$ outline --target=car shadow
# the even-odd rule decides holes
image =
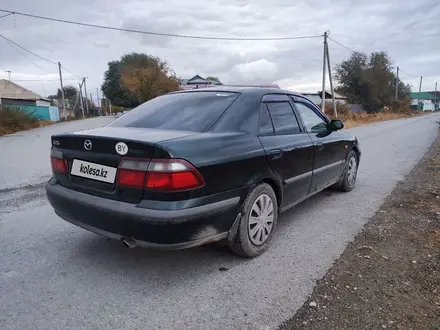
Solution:
[[[140,248],[128,249],[119,241],[109,239],[84,231],[78,232],[78,236],[68,250],[67,255],[69,259],[67,263],[87,269],[93,269],[93,273],[120,278],[138,285],[149,283],[154,283],[154,287],[148,286],[149,293],[159,290],[167,290],[170,283],[181,283],[187,281],[192,281],[195,277],[208,276],[220,272],[230,274],[237,267],[246,267],[265,262],[270,262],[271,258],[276,257],[277,246],[282,245],[287,233],[295,236],[295,231],[300,229],[295,223],[302,220],[297,215],[313,209],[328,197],[340,194],[331,190],[327,190],[312,197],[288,211],[279,217],[279,224],[270,248],[261,256],[254,259],[243,258],[235,255],[226,246],[219,244],[211,244],[189,249],[173,251],[156,250]]]
[[[184,250],[168,251],[140,248],[128,249],[121,242],[109,239],[87,232],[81,232],[67,253],[68,263],[84,269],[89,269],[93,276],[100,275],[107,278],[111,276],[116,281],[126,280],[132,284],[143,285],[154,282],[154,286],[147,285],[149,293],[167,290],[171,283],[183,283],[192,281],[195,277],[206,276],[220,272],[230,272],[237,266],[252,262],[252,260],[238,257],[231,253],[227,247],[216,244],[212,244]]]

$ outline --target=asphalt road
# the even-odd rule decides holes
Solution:
[[[64,222],[55,215],[45,199],[43,184],[39,184],[49,173],[48,137],[55,131],[102,125],[103,118],[64,124],[1,138],[0,193],[0,329],[104,329],[113,328],[136,329],[272,329],[293,315],[312,291],[316,279],[321,278],[343,251],[345,246],[374,214],[385,198],[423,156],[437,135],[440,114],[428,116],[369,125],[350,130],[358,136],[363,153],[357,187],[350,194],[326,191],[306,201],[282,216],[272,246],[264,255],[252,260],[245,260],[235,257],[224,247],[213,245],[180,251],[158,251],[124,248],[120,242],[110,241]],[[37,184],[31,187],[16,187],[28,183]]]
[[[39,183],[50,178],[50,151],[51,143],[50,138],[53,134],[76,130],[93,128],[103,126],[113,120],[115,117],[99,117],[90,119],[60,123],[49,126],[0,137],[0,190]]]

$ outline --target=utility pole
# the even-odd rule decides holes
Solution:
[[[97,105],[99,113],[100,117],[101,115],[101,108],[99,96],[98,88],[96,88],[97,101]]]
[[[9,70],[6,70],[5,68],[5,74],[8,74],[9,81],[11,81],[11,77],[9,76],[11,76],[11,72],[13,71]]]
[[[328,43],[326,43],[326,52],[327,62],[329,74],[330,87],[332,95],[332,100],[333,110],[335,118],[337,118],[338,117],[336,103],[334,93],[332,77],[330,60],[329,53]]]
[[[90,99],[91,103],[93,106],[94,107],[94,103],[92,98],[92,94],[90,91]],[[93,115],[97,114],[96,113],[94,108],[93,110]]]
[[[87,94],[86,83],[86,76],[85,78],[84,76],[83,81],[85,96],[85,101],[86,113],[89,114],[88,102],[87,98],[88,98]]]
[[[419,90],[419,94],[421,92],[422,84],[423,76],[421,76],[420,79]]]
[[[324,34],[324,38],[323,57],[323,70],[322,89],[322,93],[321,97],[322,99],[321,104],[321,108],[324,113],[325,113],[325,90],[326,70],[326,62],[327,42],[328,32],[327,30]]]
[[[73,109],[75,110],[78,103],[79,95],[80,94],[76,94],[75,103]]]
[[[79,91],[80,105],[82,112],[82,116],[84,119],[84,107],[82,93],[82,83],[79,83]],[[84,80],[83,81],[84,83]]]
[[[43,77],[42,80],[41,78],[44,92],[44,97],[46,97],[46,91]]]
[[[434,111],[438,110],[437,107],[437,81],[435,84],[435,91],[434,96],[435,94],[434,99],[435,97],[434,106]]]
[[[395,97],[397,101],[398,98],[398,94],[399,78],[399,66],[397,66],[397,71],[396,82],[396,86]]]
[[[61,64],[62,63],[58,62],[59,72],[61,88],[62,100],[63,111],[65,120],[67,120],[66,105],[65,101],[65,97],[63,83],[62,77]]]

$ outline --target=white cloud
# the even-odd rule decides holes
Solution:
[[[265,59],[260,59],[260,60],[244,63],[239,64],[233,67],[230,73],[230,80],[236,81],[239,83],[248,83],[259,84],[257,83],[267,84],[272,82],[276,76],[277,72],[277,66],[276,64]]]

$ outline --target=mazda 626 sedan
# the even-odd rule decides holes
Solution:
[[[105,127],[64,134],[57,134],[52,137],[51,161],[53,177],[46,186],[47,196],[56,213],[68,222],[98,234],[122,241],[126,247],[139,246],[166,249],[181,249],[218,241],[225,241],[235,253],[248,257],[255,257],[266,250],[275,231],[279,214],[326,188],[333,186],[349,192],[354,187],[361,153],[357,140],[353,135],[341,130],[344,124],[339,120],[330,120],[310,101],[299,94],[272,88],[249,88],[215,87],[203,89],[171,93],[152,99],[116,119]]]

